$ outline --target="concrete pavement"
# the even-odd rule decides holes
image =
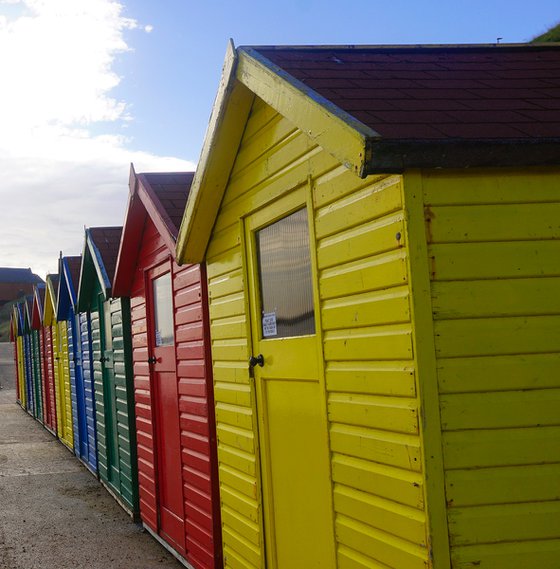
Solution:
[[[56,439],[15,403],[15,371],[11,344],[1,343],[0,351],[0,569],[176,569],[183,567],[162,546],[130,519],[87,469]]]

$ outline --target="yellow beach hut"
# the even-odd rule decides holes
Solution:
[[[17,304],[14,304],[12,310],[12,323],[14,338],[14,342],[16,354],[17,376],[19,398],[18,400],[23,409],[26,409],[27,405],[27,398],[25,376],[24,349],[23,342],[23,326],[21,322],[20,313]]]
[[[43,326],[50,326],[53,358],[56,411],[57,421],[56,425],[58,438],[73,452],[73,420],[71,400],[67,326],[65,321],[58,322],[56,317],[57,311],[57,303],[59,284],[59,275],[48,274],[46,280],[46,290],[44,303]]]
[[[180,262],[207,264],[225,567],[263,568],[536,569],[556,567],[560,558],[560,100],[560,45],[531,45],[362,47],[261,47],[229,49],[219,90],[176,247]]]

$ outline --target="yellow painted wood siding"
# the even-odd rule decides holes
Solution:
[[[315,223],[328,399],[339,567],[365,567],[424,568],[428,563],[424,492],[412,334],[402,180],[400,176],[372,177],[361,181],[340,165],[314,179]]]
[[[452,566],[456,569],[475,567],[482,569],[537,569],[557,567],[560,559],[560,212],[559,171],[538,170],[531,172],[499,171],[487,173],[424,173],[422,181],[428,242],[436,356],[443,437],[443,448]]]
[[[269,107],[256,98],[207,251],[210,310],[225,567],[264,568],[255,401],[247,364],[250,353],[250,334],[240,218],[304,184],[312,183],[323,332],[332,456],[333,495],[336,512],[337,559],[339,568],[392,567],[402,569],[427,566],[425,506],[411,331],[401,177],[376,177],[360,180]]]
[[[59,407],[64,409],[64,421],[59,421],[58,435],[61,441],[73,452],[73,420],[71,399],[68,338],[67,321],[61,321],[56,324],[58,331],[57,337],[58,357],[58,372],[57,395],[57,413]],[[58,398],[60,392],[60,401]]]
[[[17,353],[18,377],[21,406],[26,410],[27,397],[25,381],[24,357],[23,338],[22,336],[16,336]]]

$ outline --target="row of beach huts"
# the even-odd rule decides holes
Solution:
[[[18,402],[79,458],[133,517],[186,565],[197,569],[468,569],[555,569],[560,564],[560,46],[555,44],[459,46],[230,47],[197,171],[188,173],[130,173],[128,205],[122,227],[86,228],[81,256],[59,256],[59,269],[13,310],[11,330],[15,348]]]

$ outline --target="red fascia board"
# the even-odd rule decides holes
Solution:
[[[159,199],[146,178],[143,174],[138,174],[138,194],[145,207],[147,212],[170,251],[174,254],[176,243],[177,231],[171,219],[165,210]]]
[[[129,296],[131,289],[142,237],[147,215],[152,220],[165,243],[174,257],[176,238],[172,233],[173,223],[165,211],[159,199],[143,175],[136,174],[132,168],[129,182],[130,188],[129,200],[120,243],[112,289],[113,297]]]
[[[14,327],[15,325],[14,320],[14,316],[13,311],[10,317],[10,328],[9,341],[13,343],[15,340],[15,336]]]
[[[42,308],[40,299],[39,295],[39,291],[36,287],[34,291],[33,304],[32,314],[31,321],[31,329],[39,330],[42,326]]]
[[[114,279],[112,285],[112,296],[117,297],[128,296],[131,289],[138,256],[141,244],[142,234],[144,229],[147,212],[136,191],[131,191],[129,198],[117,259]]]

